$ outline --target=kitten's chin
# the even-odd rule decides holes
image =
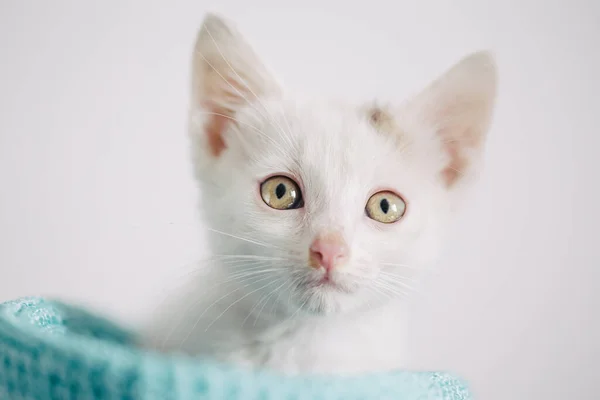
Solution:
[[[300,289],[299,301],[295,303],[301,312],[311,315],[317,315],[321,316],[326,315],[339,314],[354,311],[362,305],[362,303],[359,298],[360,297],[356,291],[351,291],[346,288],[332,284],[323,284],[318,286],[306,287]]]
[[[300,306],[302,312],[307,315],[312,316],[324,316],[337,314],[341,314],[344,312],[344,308],[339,302],[333,301],[325,301],[322,299],[316,298],[312,298],[304,304]]]

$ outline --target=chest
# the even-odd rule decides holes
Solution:
[[[331,323],[310,323],[246,337],[239,341],[239,345],[223,354],[223,358],[230,362],[251,367],[263,367],[292,374],[297,373],[326,373],[347,374],[386,370],[405,367],[409,361],[406,337],[403,326],[392,320],[375,325],[366,320],[363,324],[350,320]]]

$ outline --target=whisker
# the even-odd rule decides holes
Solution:
[[[262,281],[267,278],[259,278],[263,273],[257,273],[242,277],[237,283],[240,284],[256,279],[249,284],[237,288],[221,298],[217,300],[204,310],[198,317],[192,328],[188,333],[181,343],[182,346],[195,329],[204,314],[213,306],[223,298],[254,283]],[[171,328],[163,340],[162,345],[163,348],[172,335],[187,317],[192,309],[204,301],[205,297],[201,297],[187,306],[185,310],[180,314],[180,318],[178,320]],[[234,281],[236,279],[230,279],[229,282],[222,282],[208,289],[208,290],[212,290],[223,284]]]
[[[279,302],[281,296],[284,292],[285,291],[280,291],[275,300],[273,304],[269,313],[269,315],[274,315],[275,309],[275,308]],[[288,279],[289,284],[286,290],[290,290],[289,294],[288,299],[288,304],[291,297],[291,289],[296,282],[298,282],[299,278],[298,277],[294,278]]]
[[[237,288],[220,297],[214,301],[207,307],[204,310],[197,318],[196,321],[182,341],[180,347],[187,341],[196,328],[202,318],[206,313],[210,309],[220,302],[220,301],[233,294],[251,285],[265,280],[266,279],[271,279],[271,276],[267,276],[267,277],[259,279],[249,284],[244,285]],[[189,307],[188,310],[189,312]]]
[[[212,262],[205,264],[190,271],[188,271],[177,276],[176,279],[180,280],[184,278],[188,278],[193,275],[204,273],[206,273],[208,268],[216,265],[221,266],[225,266],[229,268],[244,268],[245,271],[248,271],[266,267],[272,264],[264,262],[272,260],[224,260],[220,261],[216,260]]]
[[[398,279],[394,277],[386,277],[380,276],[379,279],[374,280],[380,282],[381,282],[386,284],[392,286],[392,284],[399,285],[411,291],[415,292],[418,290],[413,286],[412,286],[407,282],[400,279]]]
[[[286,258],[269,256],[253,255],[236,254],[233,254],[229,255],[215,255],[215,261],[232,259],[249,260],[270,260],[279,261],[286,260]]]
[[[228,279],[222,282],[222,284],[236,281],[236,280],[250,276],[259,275],[259,274],[275,272],[279,271],[280,270],[276,268],[272,268],[270,269],[261,269],[257,271],[254,271],[242,272],[235,274],[231,275],[230,274]],[[211,290],[222,285],[220,282],[219,284],[208,289]]]
[[[276,288],[269,294],[261,308],[256,316],[254,321],[253,326],[256,326],[258,320],[264,308],[273,294],[279,290],[284,286],[290,281],[290,278],[288,278],[285,282]]]
[[[371,285],[372,286],[367,287],[380,295],[386,298],[387,299],[393,299],[393,298],[390,294],[383,292],[376,287]]]
[[[276,246],[260,242],[229,233],[228,233],[211,228],[207,228],[209,231],[231,237],[240,240],[258,245],[264,247],[277,249],[285,252],[285,250]]]
[[[419,283],[419,280],[414,278],[402,276],[402,275],[392,273],[384,271],[379,271],[379,274],[384,277],[392,279],[401,282]]]
[[[267,297],[267,295],[263,295],[253,306],[249,311],[247,314],[247,315],[242,322],[241,327],[243,327],[248,319],[252,314],[252,313],[257,306]]]
[[[268,294],[261,297],[250,310],[245,318],[242,323],[242,327],[243,326],[252,314],[252,313],[263,301],[264,300],[266,305],[266,303],[272,294],[273,294],[287,282],[287,279],[283,284],[276,288]],[[256,324],[256,320],[255,318],[255,322],[254,327]]]
[[[258,291],[263,289],[271,284],[277,281],[272,281],[262,286],[247,293],[232,303],[215,318],[205,329],[205,332],[219,319],[232,307],[236,304],[238,303],[252,294],[257,292]]]
[[[406,297],[407,295],[408,294],[397,289],[392,287],[389,285],[382,282],[374,281],[373,283],[373,287],[376,287],[382,290],[384,290],[392,294],[397,297]]]
[[[405,268],[410,269],[420,270],[423,267],[417,266],[413,266],[406,264],[398,263],[382,262],[377,264],[384,266],[392,266]]]

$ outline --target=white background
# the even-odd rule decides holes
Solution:
[[[452,1],[370,1],[351,4],[350,0],[308,2],[220,1],[215,5],[202,1],[40,1],[0,0],[0,300],[26,295],[61,296],[135,324],[149,315],[164,283],[201,254],[202,230],[195,211],[197,195],[191,176],[185,127],[191,46],[205,10],[219,10],[235,21],[278,76],[294,87],[345,96],[399,100],[419,89],[467,52],[490,47],[496,54],[500,71],[500,92],[494,127],[490,133],[486,174],[448,245],[443,263],[417,300],[422,313],[416,326],[423,363],[433,369],[450,369],[470,379],[478,399],[595,399],[592,389],[600,376],[600,311],[600,258],[598,254],[598,115],[600,111],[600,3],[590,0]]]

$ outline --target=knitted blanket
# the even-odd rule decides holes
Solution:
[[[400,371],[344,377],[318,375],[308,376],[286,376],[267,371],[249,371],[226,365],[179,356],[160,355],[137,348],[132,334],[103,319],[79,309],[59,302],[35,298],[25,298],[0,304],[0,400],[86,400],[91,399],[114,400],[186,400],[207,399],[230,400],[285,400],[298,399],[331,400],[336,399],[467,400],[471,398],[468,390],[463,382],[445,373]]]

